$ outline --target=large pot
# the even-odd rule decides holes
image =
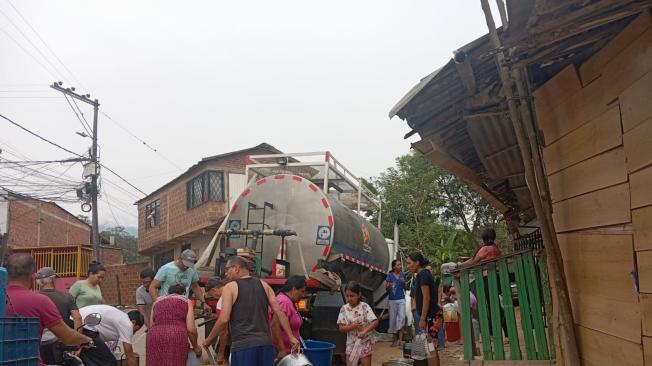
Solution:
[[[302,353],[290,353],[281,359],[277,365],[278,366],[313,366],[307,357]]]

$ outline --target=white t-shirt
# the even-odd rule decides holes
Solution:
[[[105,342],[116,341],[132,344],[133,330],[133,325],[127,314],[117,308],[107,305],[103,305],[91,305],[79,309],[82,319],[92,313],[99,313],[101,316],[101,323],[96,327],[100,334],[100,338]]]

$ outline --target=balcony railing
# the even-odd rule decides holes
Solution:
[[[460,289],[459,295],[464,347],[464,359],[469,361],[478,356],[485,360],[551,360],[555,357],[551,326],[552,302],[544,258],[539,251],[527,250],[518,252],[462,269],[455,273],[456,286]],[[482,346],[481,355],[473,354],[476,349],[472,321],[477,316]],[[478,301],[476,316],[472,316],[470,301],[471,291]],[[508,345],[504,344],[503,329],[507,331]]]
[[[65,245],[61,246],[46,246],[34,247],[14,248],[13,253],[30,253],[35,260],[37,269],[43,267],[52,267],[60,277],[75,277],[78,279],[85,275],[93,256],[92,250],[90,247],[79,245]]]

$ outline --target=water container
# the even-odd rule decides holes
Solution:
[[[309,340],[305,340],[305,346],[304,353],[308,358],[313,365],[314,366],[331,366],[332,364],[333,351],[335,347],[333,343],[319,341]]]

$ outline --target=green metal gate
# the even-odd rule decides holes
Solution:
[[[521,251],[459,270],[455,274],[456,287],[460,289],[459,295],[464,347],[464,359],[469,361],[478,356],[485,360],[554,360],[553,332],[551,323],[552,309],[551,294],[542,250]],[[479,323],[481,344],[481,355],[473,355],[476,346],[473,334],[472,315],[470,304],[470,292],[475,295],[477,302],[476,318]],[[506,348],[503,336],[502,324],[506,325],[508,343]]]

